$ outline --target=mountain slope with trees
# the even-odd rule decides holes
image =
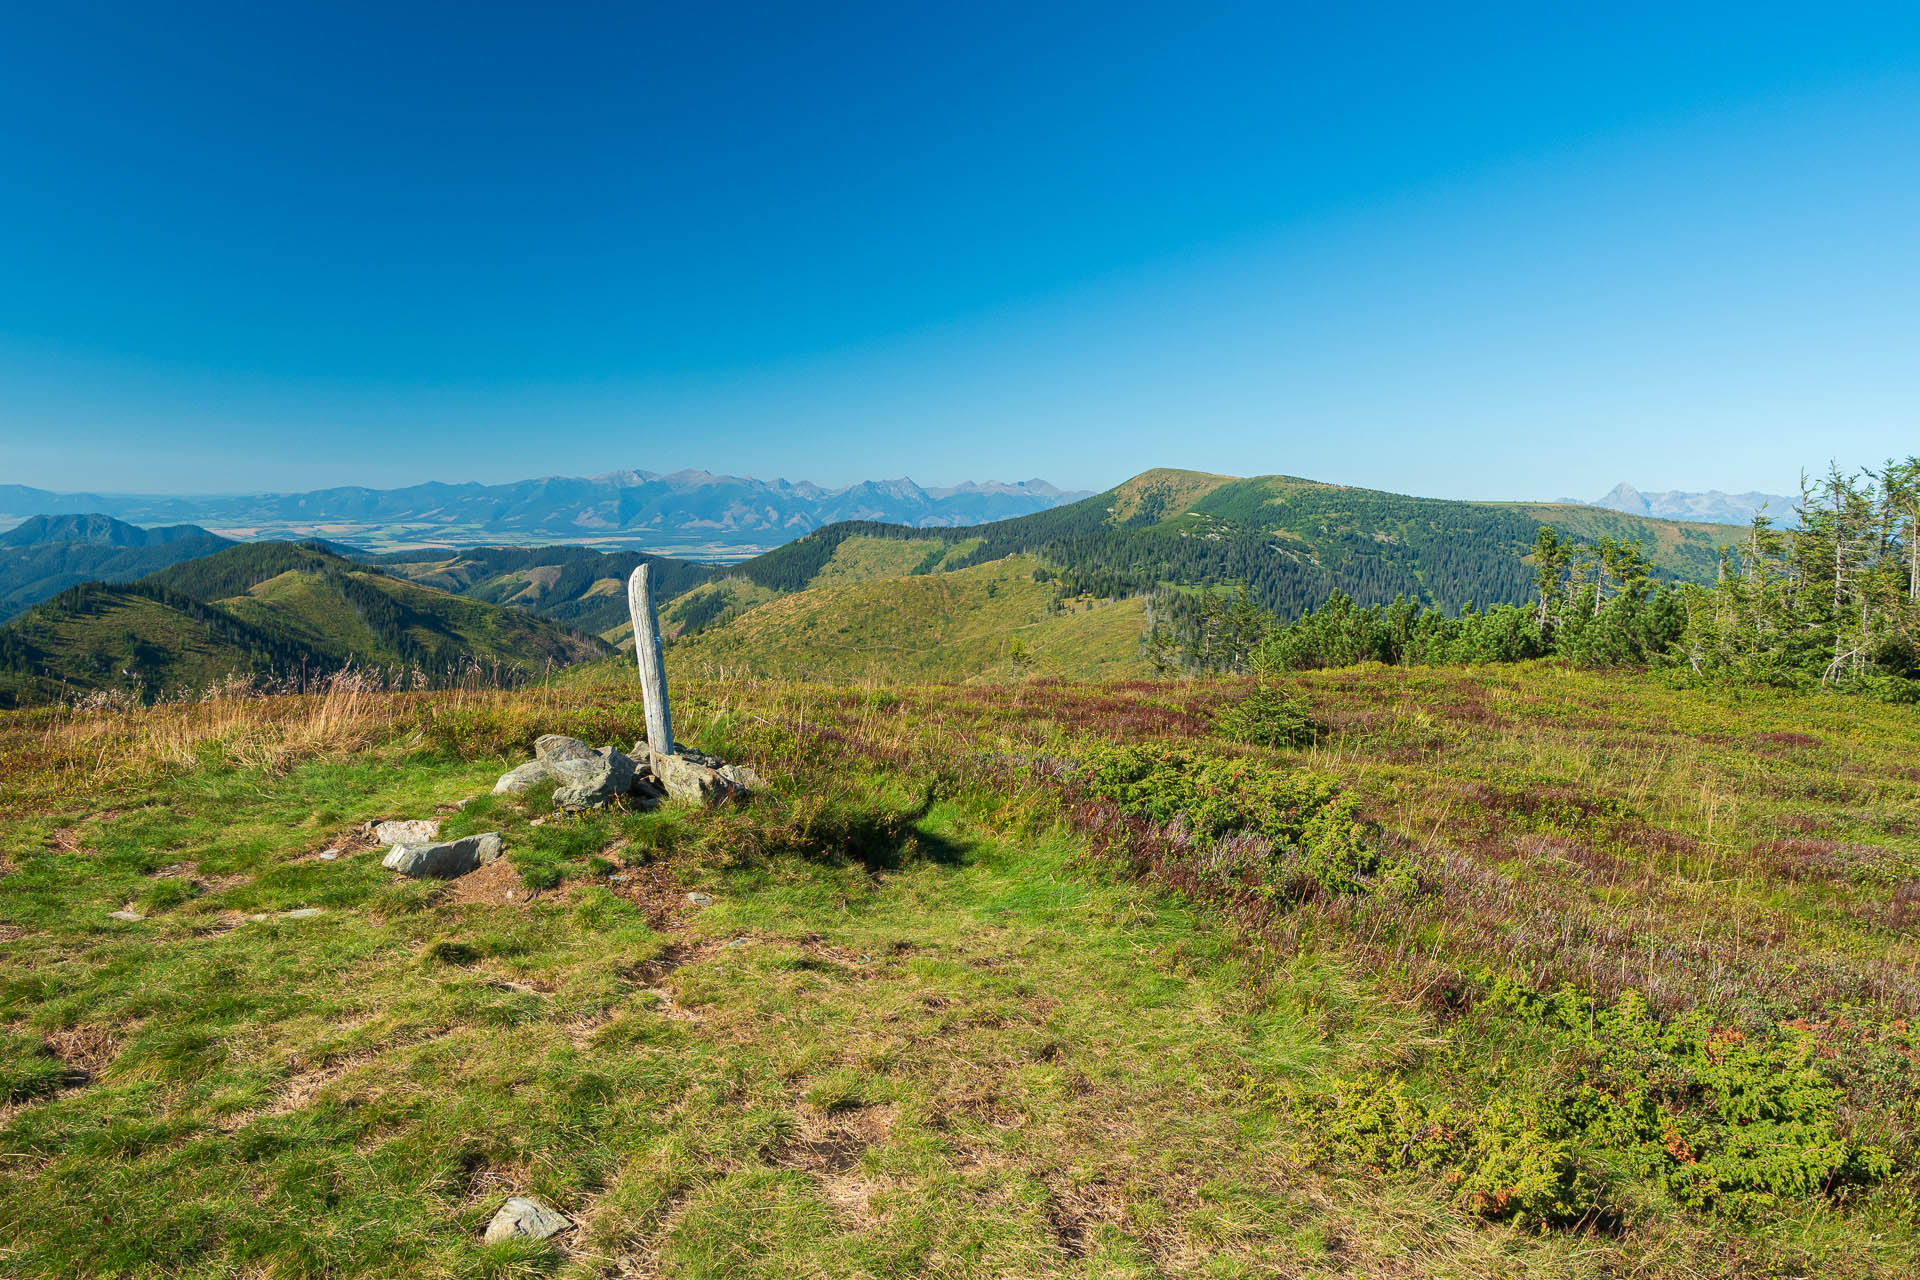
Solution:
[[[145,529],[96,513],[33,517],[0,536],[0,622],[17,615],[30,606],[85,581],[123,582],[137,579],[172,564],[212,554],[233,543],[193,525]]]
[[[441,553],[401,552],[373,558],[371,562],[387,572],[423,585],[490,603],[520,607],[568,627],[601,636],[630,630],[625,583],[640,563],[653,564],[659,597],[671,600],[712,579],[720,570],[686,560],[631,552],[608,552],[575,546],[548,547],[481,547]]]
[[[1164,468],[1144,473],[1106,493],[1045,512],[985,525],[933,531],[859,521],[831,526],[726,570],[770,592],[791,592],[818,585],[841,558],[843,544],[893,539],[924,547],[909,574],[950,570],[1018,555],[1032,555],[1059,575],[1068,593],[1115,597],[1246,585],[1254,604],[1284,619],[1298,616],[1339,592],[1367,605],[1403,596],[1454,613],[1470,604],[1519,603],[1529,598],[1532,574],[1524,560],[1542,523],[1570,536],[1636,538],[1647,548],[1651,572],[1657,579],[1710,581],[1716,572],[1716,546],[1738,537],[1739,529],[1647,519],[1578,505],[1529,506],[1428,499],[1275,476],[1246,479]]]
[[[194,691],[230,676],[302,682],[351,667],[382,670],[388,679],[429,686],[447,683],[483,668],[489,680],[507,682],[606,654],[605,644],[529,613],[420,586],[309,546],[273,542],[244,544],[120,585],[83,583],[35,607],[0,632],[0,699],[15,703],[109,690],[144,699]]]

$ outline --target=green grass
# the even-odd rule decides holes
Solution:
[[[624,669],[582,670],[564,686],[514,693],[267,698],[109,714],[22,712],[0,717],[0,937],[0,1261],[20,1276],[1266,1276],[1904,1276],[1920,1240],[1914,1200],[1920,800],[1911,711],[1832,697],[1710,693],[1535,667],[1321,673],[1284,682],[1318,728],[1298,746],[1251,747],[1219,736],[1252,687],[1242,682],[897,686],[675,681],[676,721],[688,741],[754,764],[775,786],[747,808],[558,816],[485,793],[541,730],[628,741],[642,718]],[[1723,1081],[1748,1079],[1756,1099],[1786,1075],[1766,1046],[1806,1049],[1789,1114],[1891,1160],[1852,1185],[1689,1201],[1720,1145],[1754,1132]],[[448,833],[502,831],[514,899],[395,879],[354,834],[366,819],[441,814]],[[1653,1090],[1683,1143],[1550,1128],[1580,1085]],[[484,1247],[484,1223],[510,1194],[539,1195],[578,1224],[550,1244]],[[1336,846],[1418,874],[1311,878]],[[1604,1212],[1554,1217],[1555,1152]],[[1331,827],[1308,811],[1333,794],[1354,809]],[[1259,829],[1271,847],[1195,833]]]
[[[786,679],[999,679],[1032,674],[1085,679],[1144,675],[1151,667],[1141,653],[1142,601],[1072,601],[1063,612],[1054,613],[1055,587],[1034,577],[1040,561],[1015,556],[962,570],[826,585],[776,598],[676,644],[670,657],[674,668],[691,672],[735,671]]]

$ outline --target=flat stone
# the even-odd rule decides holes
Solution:
[[[494,1216],[486,1229],[484,1239],[491,1244],[513,1239],[542,1240],[568,1229],[572,1224],[565,1216],[538,1200],[525,1197],[510,1197]]]
[[[545,763],[539,760],[533,760],[519,766],[505,774],[497,781],[493,789],[494,795],[514,795],[523,794],[541,781],[551,776]]]
[[[281,918],[288,919],[300,919],[311,918],[323,914],[323,909],[317,908],[303,908],[284,911],[278,913]]]
[[[321,852],[318,856],[320,860],[330,861],[337,860],[340,855],[340,851],[334,848],[330,848]]]
[[[498,833],[484,833],[453,841],[395,845],[383,860],[383,867],[412,877],[450,879],[459,877],[499,859],[503,852],[503,843]]]
[[[387,845],[430,842],[437,838],[441,824],[439,819],[420,819],[416,820],[394,820],[379,822],[374,829],[374,835],[379,842]]]
[[[712,905],[714,900],[711,895],[697,891],[687,893],[687,901],[693,905],[703,907]]]
[[[130,910],[118,910],[108,913],[108,918],[126,922],[138,922],[145,919],[144,915]]]

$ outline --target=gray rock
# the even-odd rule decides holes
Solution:
[[[535,754],[538,761],[550,767],[560,761],[584,758],[598,753],[584,741],[563,735],[551,734],[539,737],[535,744]]]
[[[548,762],[546,767],[562,784],[554,793],[554,806],[564,809],[588,808],[606,804],[630,792],[635,772],[634,760],[615,748],[610,747],[582,756],[574,755]]]
[[[496,833],[485,833],[452,841],[396,845],[383,860],[383,867],[412,877],[450,879],[459,877],[499,859],[504,851],[501,837]]]
[[[379,822],[374,829],[374,835],[380,843],[387,845],[430,842],[437,838],[441,823],[439,819],[421,819],[417,820],[394,820]]]
[[[742,764],[730,764],[720,768],[719,772],[743,792],[765,791],[767,785],[762,777],[750,766]]]
[[[322,908],[302,908],[278,912],[280,917],[286,919],[303,919],[315,917],[324,913]]]
[[[686,895],[688,902],[693,905],[702,907],[711,906],[714,900],[711,895],[698,891],[693,891]]]
[[[490,1244],[513,1239],[543,1240],[567,1229],[573,1224],[564,1215],[535,1199],[524,1197],[510,1197],[486,1227],[484,1239]]]
[[[525,793],[535,785],[550,776],[547,766],[538,759],[521,765],[505,774],[498,780],[493,789],[494,795],[517,795]]]
[[[118,910],[110,913],[107,918],[125,922],[138,922],[145,919],[144,915],[130,910]]]
[[[705,763],[714,758],[688,751],[676,751],[675,755],[655,757],[654,765],[668,796],[675,799],[707,804],[720,803],[733,797],[741,790],[733,781],[722,773],[720,765]]]

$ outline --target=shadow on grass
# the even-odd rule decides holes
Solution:
[[[732,860],[740,863],[786,857],[832,865],[855,865],[871,876],[888,874],[919,860],[954,867],[965,861],[967,845],[925,829],[922,824],[934,807],[930,794],[913,807],[902,808],[844,795],[802,797],[776,813],[758,812],[749,819],[709,833],[708,839],[723,841]]]

